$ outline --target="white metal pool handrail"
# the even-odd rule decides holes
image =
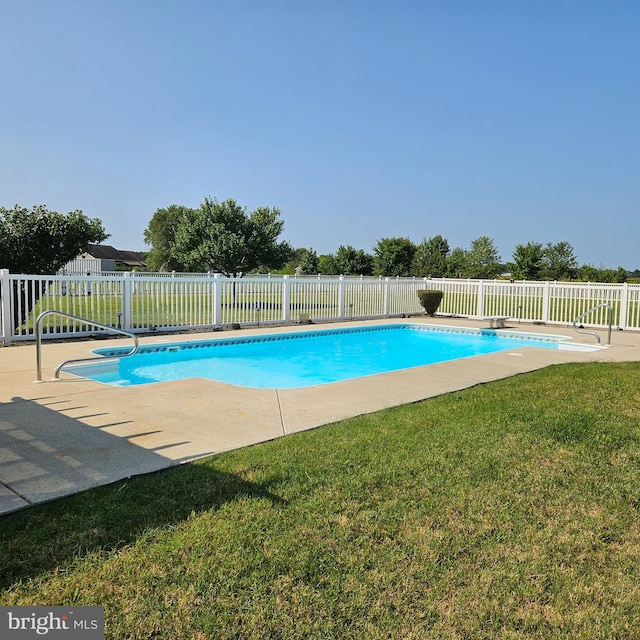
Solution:
[[[573,324],[574,330],[578,333],[593,335],[599,345],[601,341],[600,336],[596,333],[577,328],[576,324],[579,320],[592,313],[601,307],[606,307],[608,310],[608,324],[607,345],[611,344],[612,317],[613,311],[612,306],[606,303],[600,303],[574,319]]]
[[[48,315],[56,315],[70,319],[86,323],[86,324],[130,337],[134,340],[134,348],[129,352],[118,357],[124,357],[133,355],[138,351],[139,343],[138,339],[136,335],[127,331],[80,317],[55,310],[48,310],[43,312],[37,317],[35,326],[36,340],[36,371],[37,377],[36,382],[42,382],[42,358],[41,354],[42,338],[42,319]],[[97,360],[104,360],[104,356],[93,356],[82,358],[65,360],[56,367],[54,374],[54,379],[59,379],[60,371],[64,365],[72,363],[83,362]]]

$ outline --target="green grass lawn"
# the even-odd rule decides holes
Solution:
[[[324,639],[405,638],[640,638],[640,363],[557,366],[414,404],[360,417],[159,473],[118,483],[3,517],[0,521],[0,605],[104,605],[108,638]]]

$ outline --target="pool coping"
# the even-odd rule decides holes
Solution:
[[[358,415],[413,402],[563,362],[640,360],[640,332],[615,332],[610,347],[589,352],[527,348],[506,351],[318,386],[295,389],[256,389],[200,379],[119,388],[73,377],[35,384],[35,344],[0,348],[0,514],[136,475],[147,473],[218,453],[263,442]],[[322,327],[333,328],[404,322],[482,328],[482,321],[422,317],[287,327],[264,327],[237,331],[140,337],[141,344],[196,340],[309,330]],[[42,345],[43,377],[51,377],[54,367],[67,358],[84,357],[97,347],[96,340]],[[566,327],[517,324],[507,327],[508,331],[561,335],[571,338],[571,344],[594,346],[594,337],[581,335]],[[126,339],[114,339],[113,343],[131,344]]]

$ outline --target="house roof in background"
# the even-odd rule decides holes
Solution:
[[[139,253],[132,251],[119,250],[109,245],[90,244],[87,251],[91,256],[97,259],[110,259],[131,266],[145,266],[144,258]]]

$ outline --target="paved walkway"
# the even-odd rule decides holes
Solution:
[[[0,348],[0,514],[135,475],[151,472],[213,454],[258,443],[353,416],[419,400],[562,362],[640,360],[640,332],[614,332],[611,347],[588,352],[527,348],[303,389],[250,389],[202,379],[196,379],[125,388],[117,388],[67,376],[63,380],[35,383],[35,345],[30,343]],[[105,345],[94,341],[43,344],[43,378],[52,378],[54,367],[65,359],[89,356],[92,349]],[[579,335],[566,328],[514,324],[507,327],[517,331],[568,335],[575,343],[594,345],[594,337]],[[218,334],[143,337],[140,343],[201,340],[222,335]],[[487,326],[483,323],[465,320],[413,318],[411,322],[461,326]],[[241,336],[310,329],[305,327],[240,330]],[[347,323],[354,326],[373,323]]]

